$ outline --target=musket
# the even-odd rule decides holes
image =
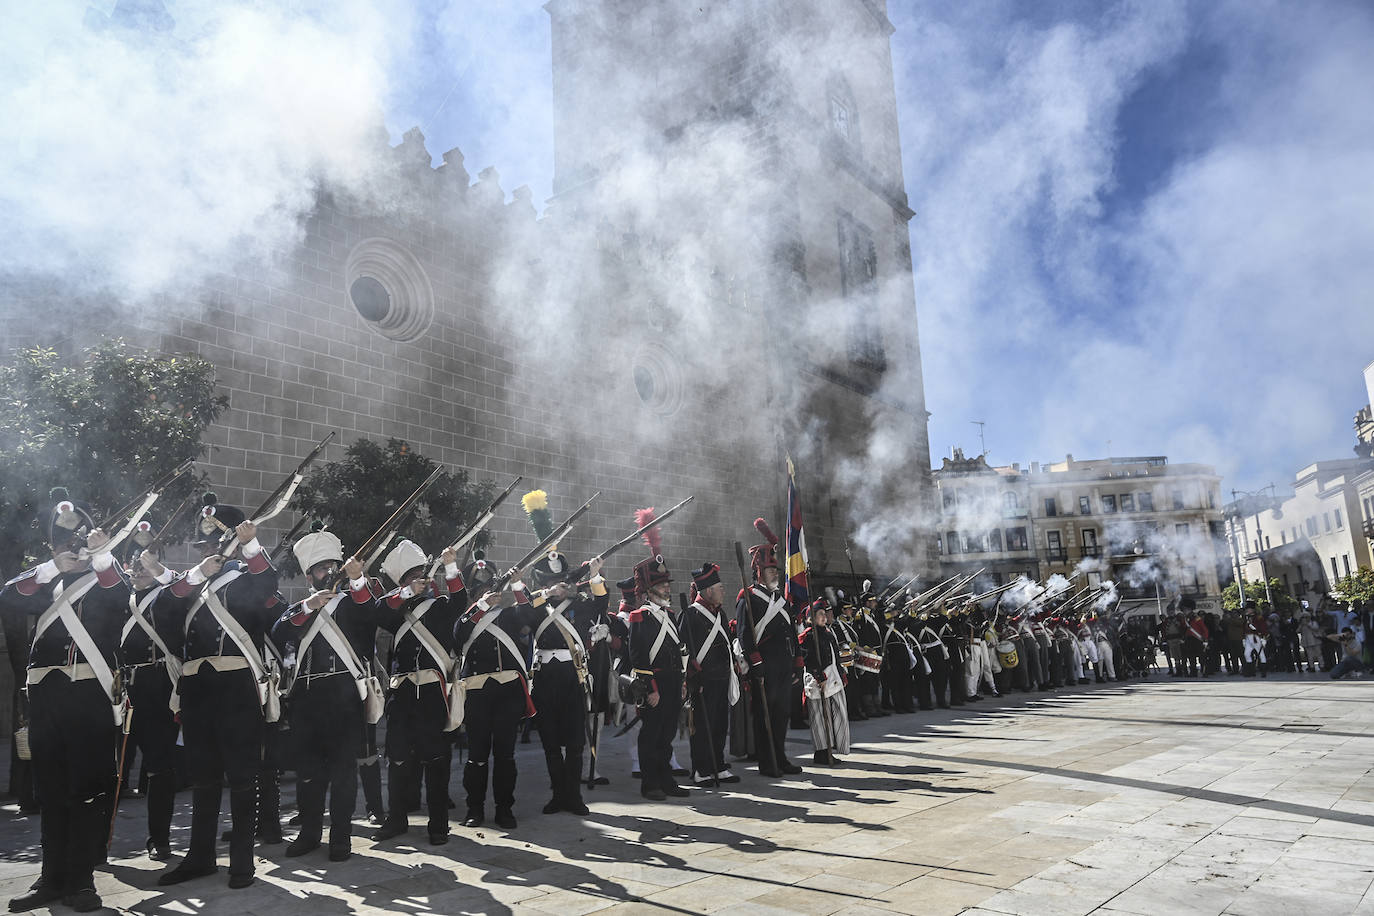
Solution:
[[[159,499],[165,489],[190,470],[194,460],[187,459],[171,472],[157,481],[139,496],[110,516],[99,527],[104,530],[122,519],[128,517],[122,527],[100,548],[101,552],[113,552],[133,531],[153,504]]]
[[[859,590],[861,589],[861,582],[854,568],[850,547],[846,538],[843,543],[843,549],[846,556],[851,573],[851,577],[853,581],[853,586],[855,599],[857,600]]]
[[[1018,582],[1013,582],[995,588],[991,590],[974,596],[972,600],[978,602],[1007,591],[1016,586]]]
[[[694,495],[690,495],[676,505],[657,516],[652,520],[596,555],[595,559],[603,561],[637,539],[647,530],[662,523],[694,499]],[[575,571],[576,580],[580,580],[582,575],[588,570],[591,560],[582,563],[580,567]]]
[[[762,666],[759,666],[759,673],[752,677],[758,689],[752,700],[760,705],[768,744],[766,759],[761,750],[758,756],[761,765],[767,759],[772,761],[773,768],[776,772],[781,773],[781,761],[776,759],[776,747],[766,694]],[[741,579],[741,594],[745,603],[746,615],[740,618],[738,623],[741,628],[752,625],[752,611],[750,611],[750,588],[749,567],[745,560],[744,551],[741,541],[735,541],[734,546]]]
[[[448,548],[456,552],[468,545],[487,527],[494,518],[497,510],[519,483],[523,480],[523,476],[517,476],[505,490],[496,497],[488,507]],[[442,550],[434,561],[428,573],[428,578],[433,579],[438,573],[442,560]]]
[[[897,585],[898,579],[892,580],[883,590],[878,596],[879,603],[885,603],[892,595],[899,594],[903,589],[907,587],[919,577],[919,573],[914,573],[901,580],[901,585]]]
[[[377,553],[379,545],[384,546],[396,532],[404,519],[413,509],[426,492],[444,473],[443,466],[436,466],[429,475],[410,496],[397,507],[380,528],[375,531],[359,549],[353,552],[352,557],[372,557]],[[337,587],[345,574],[341,569],[333,584]]]
[[[196,494],[192,491],[182,501],[152,537],[146,545],[142,545],[138,551],[131,550],[128,560],[131,565],[142,553],[161,545],[164,536],[196,498]],[[140,526],[149,523],[140,521]]]
[[[305,526],[308,520],[308,516],[304,515],[279,539],[278,545],[269,553],[269,559],[274,563],[281,555],[287,549],[291,546],[294,538]]]
[[[946,580],[933,588],[927,588],[925,592],[915,596],[911,601],[917,604],[924,602],[929,597],[933,595],[953,582],[957,581],[962,578],[962,574],[956,573]],[[954,588],[960,588],[957,584]]]
[[[315,461],[336,434],[331,431],[302,461],[294,471],[246,518],[256,526],[274,518],[284,510],[304,479],[306,470]],[[220,540],[220,555],[227,559],[237,548],[237,541],[233,538],[234,529],[225,527]]]
[[[588,512],[592,503],[600,494],[599,490],[566,520],[523,557],[503,575],[494,581],[487,592],[503,590],[511,581],[521,578],[545,553],[551,545],[558,543],[571,530],[582,515]]]

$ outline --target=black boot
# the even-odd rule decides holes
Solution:
[[[546,766],[549,774],[552,797],[542,808],[543,814],[553,814],[565,809],[564,794],[564,762],[562,750],[556,746],[551,748],[545,748]]]
[[[581,779],[584,756],[582,751],[568,751],[564,766],[563,774],[564,780],[563,802],[564,810],[578,816],[586,816],[590,812],[581,795]]]
[[[448,785],[450,774],[450,757],[445,755],[424,763],[423,768],[428,816],[427,830],[429,842],[434,845],[443,845],[448,842],[450,801],[448,794]]]
[[[404,813],[406,809],[404,800],[407,796],[409,782],[414,772],[415,764],[410,761],[388,761],[387,792],[390,812],[374,835],[374,840],[383,841],[405,834],[408,829],[408,819]]]
[[[147,794],[148,850],[150,858],[160,862],[170,859],[170,831],[175,799],[175,775],[170,772],[149,774]]]
[[[381,779],[381,767],[378,759],[374,758],[368,762],[358,765],[358,777],[362,790],[366,811],[373,823],[379,825],[386,820],[388,812],[383,802]]]
[[[192,791],[193,806],[190,845],[186,855],[176,867],[160,875],[157,882],[159,886],[170,886],[217,872],[216,857],[216,843],[222,792],[221,786],[217,783],[210,786],[194,787]]]
[[[253,849],[258,800],[256,778],[244,784],[230,788],[230,808],[233,836],[230,841],[229,887],[234,888],[248,887],[253,881],[254,871]]]
[[[513,812],[514,794],[517,776],[516,762],[514,758],[493,761],[492,785],[495,813],[495,823],[504,829],[515,829],[517,825]]]
[[[485,799],[487,791],[489,766],[486,762],[477,763],[469,759],[464,768],[463,785],[466,795],[467,812],[462,824],[466,827],[479,827],[483,825]]]
[[[322,775],[308,778],[298,776],[297,787],[297,794],[300,822],[298,836],[287,845],[285,852],[286,857],[299,857],[317,849],[321,844],[323,828],[323,811],[325,800],[326,788]]]
[[[256,835],[263,845],[280,845],[284,840],[281,830],[280,801],[280,773],[274,765],[260,768],[258,776],[257,826]]]

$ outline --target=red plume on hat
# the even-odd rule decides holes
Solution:
[[[754,545],[750,549],[752,570],[755,578],[759,580],[763,569],[778,567],[775,548],[779,541],[764,519],[760,517],[754,521],[754,526],[767,543]]]
[[[648,547],[651,556],[657,557],[662,555],[662,534],[659,526],[651,524],[657,519],[654,507],[643,508],[634,512],[636,527],[643,529],[642,538]]]
[[[635,511],[635,520],[638,528],[643,528],[642,537],[650,551],[650,556],[636,565],[634,572],[635,581],[639,592],[644,596],[653,587],[671,582],[671,577],[662,555],[662,538],[660,528],[652,523],[656,520],[655,510],[651,507]]]

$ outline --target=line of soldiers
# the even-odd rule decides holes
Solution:
[[[179,574],[163,566],[149,538],[121,565],[87,509],[58,490],[43,520],[53,556],[0,589],[0,614],[37,618],[27,672],[28,730],[42,820],[43,869],[32,890],[9,904],[17,912],[60,900],[80,912],[101,907],[92,876],[111,837],[125,739],[143,754],[148,778],[148,853],[167,861],[176,784],[172,762],[179,736],[193,798],[186,856],[157,879],[166,887],[214,874],[225,787],[229,798],[229,887],[248,887],[254,880],[254,843],[281,843],[279,772],[289,749],[296,774],[300,829],[284,855],[300,857],[326,844],[331,862],[349,859],[360,767],[369,808],[379,816],[378,842],[404,835],[424,783],[428,842],[442,846],[449,838],[449,785],[456,729],[466,734],[464,827],[483,826],[490,793],[496,826],[515,830],[516,740],[522,723],[535,716],[551,788],[544,813],[588,814],[582,783],[595,784],[601,726],[614,717],[635,728],[641,795],[654,801],[690,795],[676,780],[672,745],[688,709],[692,779],[699,787],[738,782],[725,756],[754,759],[765,778],[801,773],[784,746],[795,698],[804,705],[818,766],[836,766],[850,747],[849,720],[977,700],[981,689],[1036,689],[1113,676],[1113,642],[1088,623],[1074,630],[1062,604],[1050,599],[1018,614],[987,613],[978,597],[964,604],[866,587],[856,602],[839,592],[795,609],[784,595],[773,533],[757,519],[763,542],[750,547],[750,585],[739,592],[731,618],[719,565],[702,563],[674,609],[673,582],[650,509],[636,516],[650,552],[619,585],[621,602],[612,612],[600,557],[575,566],[553,546],[528,568],[532,591],[514,569],[502,576],[478,551],[461,569],[453,547],[432,561],[417,544],[403,539],[380,560],[388,588],[320,527],[290,545],[312,592],[289,607],[279,592],[277,570],[246,513],[206,494],[198,521],[200,562]],[[383,804],[376,758],[376,727],[384,714],[388,796]],[[379,634],[389,635],[386,662],[379,661]]]

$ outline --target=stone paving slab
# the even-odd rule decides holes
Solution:
[[[125,801],[110,863],[96,877],[109,910],[140,914],[311,914],[624,913],[801,914],[863,916],[894,913],[1077,916],[1177,913],[1240,916],[1302,912],[1374,913],[1374,683],[1298,675],[1264,679],[1159,680],[1067,689],[853,724],[855,750],[843,768],[766,781],[743,762],[735,768],[744,781],[673,803],[646,803],[628,777],[624,740],[605,744],[600,759],[613,784],[587,793],[591,816],[540,815],[547,787],[538,742],[521,747],[517,830],[455,828],[448,846],[429,847],[418,815],[408,837],[379,846],[361,837],[369,829],[359,821],[351,862],[328,864],[323,851],[288,861],[281,846],[259,848],[258,881],[246,891],[228,891],[225,873],[164,891],[154,884],[162,866],[141,855],[143,802]],[[37,821],[9,807],[0,815],[0,895],[20,895],[38,875]],[[172,845],[184,848],[190,815],[183,794]],[[810,761],[805,730],[788,735],[799,762]]]

